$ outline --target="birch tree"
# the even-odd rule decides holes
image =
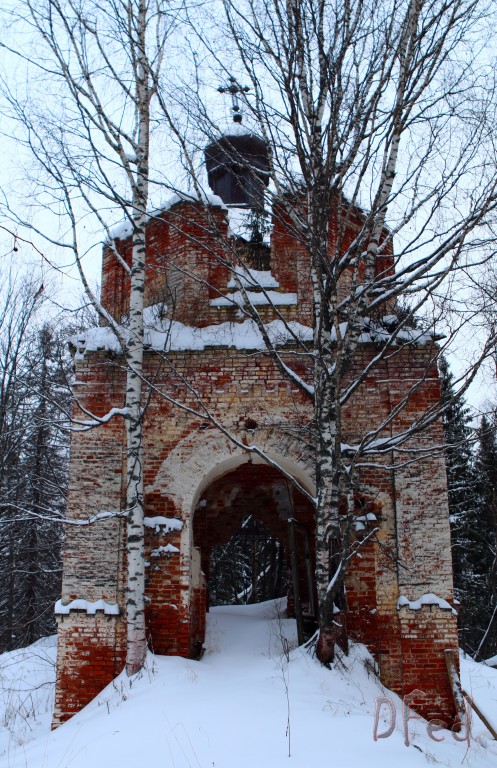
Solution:
[[[162,71],[177,17],[176,9],[157,0],[107,0],[82,4],[70,0],[26,0],[27,24],[38,42],[34,51],[10,50],[11,56],[24,56],[50,85],[59,102],[54,113],[10,93],[10,108],[25,129],[25,146],[35,154],[46,178],[41,200],[68,218],[70,237],[51,236],[54,245],[72,254],[90,300],[121,342],[127,373],[126,403],[112,414],[124,416],[128,442],[127,475],[128,559],[128,673],[135,672],[144,656],[143,585],[142,368],[145,232],[151,185],[157,188],[159,163],[166,153],[154,143],[154,130],[165,125],[179,146],[197,198],[203,193],[189,131],[204,128],[202,143],[216,135],[209,108],[197,100],[205,72],[210,82],[235,70],[250,84],[250,93],[240,88],[246,114],[269,148],[274,209],[307,253],[312,280],[313,344],[300,349],[308,364],[307,381],[296,374],[273,345],[243,282],[234,270],[246,313],[258,326],[270,354],[310,402],[314,416],[309,438],[315,447],[317,558],[316,574],[320,609],[319,658],[328,663],[333,653],[335,603],[339,602],[351,553],[350,528],[339,525],[344,497],[350,523],[360,467],[406,445],[409,438],[440,415],[430,410],[404,434],[380,443],[402,405],[352,447],[343,443],[342,412],[376,364],[389,354],[425,306],[431,315],[443,312],[451,302],[445,286],[447,277],[487,258],[493,252],[489,230],[496,203],[495,155],[493,150],[494,86],[489,60],[476,61],[475,53],[485,29],[485,6],[476,0],[392,0],[378,3],[361,0],[247,0],[239,4],[226,0],[209,8],[188,9],[197,39],[191,59],[206,54],[190,91],[185,81],[175,108],[186,115],[184,127],[177,128]],[[84,271],[86,240],[80,237],[86,213],[108,233],[107,206],[124,214],[133,243],[130,268],[116,249],[115,257],[130,279],[130,318],[126,329],[101,306]],[[355,354],[365,331],[382,339],[381,351],[368,368],[351,378]],[[391,246],[394,241],[396,273],[376,267]],[[482,343],[481,358],[495,346],[492,334]],[[360,224],[351,243],[347,234],[359,211]],[[408,312],[398,312],[399,298],[407,294]],[[336,211],[336,233],[330,237],[330,222]],[[107,419],[89,414],[92,426]],[[201,403],[193,416],[207,415]],[[217,425],[229,437],[229,428]]]
[[[88,425],[98,425],[110,417],[124,416],[127,440],[126,516],[127,520],[127,673],[133,675],[142,665],[146,649],[144,610],[142,407],[143,303],[145,252],[145,228],[150,191],[151,126],[154,121],[153,104],[175,22],[175,5],[161,0],[106,0],[102,2],[69,0],[27,0],[14,12],[12,23],[24,45],[2,47],[14,61],[25,63],[30,85],[28,93],[21,96],[12,87],[5,89],[10,118],[18,125],[18,140],[37,161],[36,200],[59,217],[60,225],[47,232],[47,227],[24,221],[57,251],[71,258],[85,287],[86,295],[103,322],[112,328],[121,342],[126,365],[126,393],[124,406],[103,417],[89,414]],[[97,247],[101,248],[102,236],[109,232],[109,217],[115,221],[124,217],[133,236],[131,266],[115,254],[128,277],[130,286],[129,317],[126,330],[104,309],[85,271],[85,256],[92,243],[84,224],[88,219],[98,231]]]
[[[492,127],[495,110],[494,77],[487,60],[475,57],[475,46],[483,47],[489,10],[484,3],[462,0],[455,1],[393,0],[386,2],[322,0],[248,0],[242,3],[224,0],[225,25],[222,34],[230,40],[229,56],[204,26],[196,29],[223,78],[232,72],[249,126],[264,138],[270,154],[273,206],[308,254],[313,290],[314,335],[307,382],[289,368],[267,336],[259,314],[242,282],[238,281],[244,312],[256,322],[274,359],[312,403],[317,488],[316,511],[317,560],[316,571],[320,619],[319,658],[326,663],[332,658],[335,637],[333,611],[339,599],[351,554],[350,528],[341,526],[341,499],[347,499],[348,519],[359,468],[397,448],[410,452],[406,441],[443,413],[432,410],[391,441],[378,440],[403,405],[352,447],[343,444],[342,411],[374,366],[389,354],[419,313],[431,316],[428,325],[433,333],[435,317],[451,341],[456,329],[453,322],[442,323],[452,305],[457,277],[492,256],[494,245],[488,226],[494,218],[497,193]],[[355,353],[365,330],[383,339],[381,351],[368,368],[350,379]],[[195,104],[208,136],[219,136],[206,108]],[[377,268],[394,241],[395,274]],[[488,355],[496,343],[493,333],[482,342],[479,360]],[[357,212],[362,222],[349,243],[347,231]],[[474,371],[458,381],[456,389],[463,391]],[[334,239],[329,232],[332,219],[338,229]],[[400,312],[401,296],[409,309]]]

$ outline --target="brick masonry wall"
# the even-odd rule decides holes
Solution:
[[[237,265],[239,259],[236,239],[228,235],[227,211],[222,209],[181,200],[166,212],[160,212],[148,223],[145,298],[145,305],[163,302],[167,304],[169,313],[175,320],[200,327],[230,320],[236,320],[236,307],[219,309],[210,306],[210,300],[227,293],[227,283],[232,274],[225,264]],[[283,293],[297,293],[298,309],[285,307],[285,316],[312,326],[312,289],[308,252],[295,233],[287,215],[277,208],[273,216],[273,231],[271,247],[271,269]],[[103,248],[101,301],[118,321],[128,310],[129,279],[115,255],[114,248],[126,264],[131,264],[131,237],[115,240]],[[338,227],[336,215],[330,217],[329,256],[338,248],[342,250],[350,245],[362,226],[362,220],[357,212],[352,214],[345,227]],[[389,273],[393,268],[392,243],[385,232],[382,244],[382,254],[377,261],[377,273]],[[352,276],[345,274],[341,282],[342,297],[346,296]],[[276,317],[273,307],[261,308],[264,322]]]
[[[145,416],[144,435],[146,515],[180,519],[183,530],[169,533],[146,528],[147,585],[147,625],[150,643],[155,652],[194,655],[205,631],[206,588],[196,563],[196,545],[204,562],[212,542],[203,530],[197,504],[205,494],[215,503],[224,495],[229,476],[249,486],[248,462],[257,468],[254,476],[262,479],[267,466],[249,451],[231,444],[201,412],[196,416],[167,401],[161,394],[192,410],[204,407],[244,445],[257,444],[314,494],[312,452],[294,436],[313,419],[308,402],[292,383],[283,379],[273,360],[264,353],[231,349],[207,349],[203,351],[145,355],[145,376],[155,384]],[[435,423],[409,443],[415,462],[406,461],[406,453],[392,452],[360,470],[363,495],[377,512],[377,535],[355,559],[347,581],[348,629],[353,638],[365,642],[377,657],[383,682],[401,695],[418,686],[431,696],[428,710],[448,715],[452,707],[442,666],[444,648],[456,647],[455,616],[439,609],[396,610],[400,594],[413,601],[429,591],[451,602],[452,590],[445,467],[441,451],[433,455],[425,450],[442,443],[441,424]],[[149,224],[146,303],[164,298],[174,309],[174,319],[199,326],[236,318],[236,310],[211,308],[208,301],[226,289],[228,272],[221,262],[227,255],[237,259],[226,233],[226,212],[183,202]],[[395,349],[364,382],[343,411],[344,437],[351,445],[386,419],[379,437],[395,434],[413,423],[439,399],[439,386],[431,344]],[[90,616],[77,612],[60,621],[55,723],[65,720],[111,680],[123,664],[125,624],[124,617]],[[62,602],[77,598],[117,602],[124,613],[125,559],[125,530],[122,521],[114,518],[94,525],[67,525]],[[94,431],[73,434],[68,499],[68,519],[83,522],[98,512],[123,509],[124,430],[121,418],[116,418]],[[76,361],[77,395],[84,406],[99,416],[124,403],[124,371],[116,357],[99,351]],[[298,320],[310,323],[310,291],[308,259],[304,249],[275,219],[271,268],[283,291],[298,293]],[[118,318],[126,311],[126,277],[108,246],[104,251],[102,298]],[[355,368],[361,371],[378,351],[374,344],[364,344],[356,353]],[[305,379],[311,376],[311,360],[296,359],[289,348],[285,360]],[[294,505],[311,530],[313,522],[304,498],[294,494]],[[267,507],[266,521],[282,541],[286,538],[282,521],[273,521]],[[129,261],[130,243],[118,242],[120,253]],[[378,269],[391,270],[388,247]],[[361,221],[354,222],[343,236],[350,239]],[[404,403],[394,419],[387,418],[397,404]],[[287,308],[288,318],[297,317],[295,308]],[[274,474],[268,484],[273,490],[278,481]],[[214,538],[227,535],[219,525]]]
[[[396,608],[399,591],[413,601],[429,590],[451,600],[449,560],[447,549],[442,457],[406,467],[395,466],[396,457],[388,456],[383,469],[364,469],[362,476],[365,491],[380,508],[378,537],[382,547],[370,543],[355,562],[348,584],[350,635],[366,642],[377,655],[384,682],[402,694],[406,685],[406,668],[410,635],[405,636]],[[147,594],[148,598],[147,619],[151,643],[156,652],[189,655],[204,629],[200,606],[205,597],[192,582],[190,571],[194,513],[204,479],[210,477],[207,488],[215,481],[215,469],[231,459],[243,463],[249,457],[226,443],[212,426],[157,397],[151,400],[146,416],[145,441],[146,514],[180,518],[185,526],[180,533],[161,535],[147,529]],[[265,355],[213,349],[198,353],[183,352],[172,355],[172,369],[153,354],[146,355],[146,374],[154,378],[156,388],[194,408],[196,400],[183,384],[186,379],[201,395],[203,403],[244,442],[268,442],[270,452],[288,456],[311,485],[312,464],[291,445],[280,427],[305,423],[310,411],[304,397],[281,377],[273,361]],[[105,599],[123,604],[123,533],[119,520],[69,530],[64,573],[63,598]],[[77,433],[73,439],[70,486],[70,514],[78,518],[121,505],[122,447],[124,437],[122,423],[117,418],[96,432]],[[349,443],[389,412],[393,396],[398,398],[430,358],[429,348],[398,353],[393,374],[384,364],[363,387],[345,413]],[[99,413],[123,401],[123,373],[101,352],[78,363],[77,374],[82,402]],[[414,392],[407,419],[411,419],[439,393],[431,381]],[[150,552],[171,542],[180,552],[152,559]],[[361,366],[375,353],[374,344],[362,350],[357,364]],[[61,633],[61,644],[69,648],[72,642],[68,633]],[[437,504],[425,509],[421,501],[437,497]],[[59,677],[59,699],[64,685],[71,685],[68,678]],[[426,441],[439,439],[439,427],[435,426]],[[245,430],[248,418],[257,425],[255,432]],[[71,653],[77,656],[78,641]],[[447,635],[446,647],[453,642]],[[75,695],[70,686],[69,699]]]
[[[449,610],[440,608],[436,605],[424,606],[419,610],[412,610],[407,607],[401,608],[399,612],[402,639],[401,648],[404,670],[404,683],[403,690],[406,694],[418,689],[421,693],[413,701],[413,705],[426,719],[439,718],[452,725],[455,714],[443,650],[448,649],[458,650],[456,617]]]
[[[89,616],[84,612],[74,612],[58,619],[58,647],[55,706],[52,726],[56,727],[70,718],[89,702],[110,682],[120,673],[124,666],[125,652],[124,624],[120,617],[107,616],[100,612],[93,616]]]

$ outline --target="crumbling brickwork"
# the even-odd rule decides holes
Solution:
[[[145,352],[144,379],[153,382],[144,424],[147,586],[147,625],[151,647],[156,653],[195,655],[204,636],[208,564],[209,548],[233,533],[245,506],[231,501],[226,488],[235,489],[239,499],[256,499],[262,521],[287,546],[285,508],[277,499],[283,476],[244,447],[254,442],[310,492],[314,493],[313,460],[308,445],[294,436],[312,417],[308,402],[265,351],[214,345],[163,354],[152,348]],[[347,580],[348,630],[353,639],[366,643],[376,658],[383,682],[402,696],[417,687],[426,693],[421,712],[451,718],[453,710],[443,654],[445,648],[457,648],[456,621],[451,606],[453,600],[446,481],[443,454],[427,452],[416,462],[404,462],[393,452],[382,458],[382,466],[364,468],[361,475],[362,494],[357,509],[372,510],[375,518],[358,527],[358,538],[373,528],[377,530],[353,563]],[[125,525],[119,517],[90,524],[67,526],[63,584],[60,615],[55,724],[62,722],[83,706],[122,669],[125,652],[124,582],[125,576]],[[222,206],[180,201],[151,220],[147,234],[147,306],[165,300],[164,314],[199,329],[228,321],[241,323],[236,306],[216,306],[211,302],[226,292],[229,274],[223,262],[237,252]],[[374,367],[343,411],[345,439],[352,445],[403,401],[404,405],[388,425],[389,435],[409,425],[438,402],[440,394],[434,341],[401,345]],[[97,430],[75,433],[72,440],[68,508],[70,521],[84,521],[104,511],[123,511],[124,428],[121,420],[113,419]],[[309,326],[312,321],[309,265],[304,251],[280,218],[275,221],[271,249],[271,271],[282,293],[297,295],[295,301],[282,307],[261,306],[261,314],[266,323],[280,315]],[[79,349],[76,355],[76,391],[82,406],[99,416],[124,403],[125,375],[120,357],[107,350]],[[117,320],[126,313],[127,279],[110,246],[104,247],[102,301]],[[291,493],[294,517],[314,535],[312,505],[294,489]],[[441,425],[436,421],[412,440],[410,447],[426,449],[442,443]],[[377,355],[377,345],[371,341],[360,346],[353,365],[360,371]],[[237,438],[235,445],[206,417],[192,415],[199,403]],[[69,607],[72,600],[103,601],[110,608],[90,612]],[[291,342],[281,353],[303,379],[310,375],[304,362],[296,364]],[[378,271],[392,270],[394,259],[386,252],[378,262]],[[112,244],[129,261],[130,238]],[[414,602],[429,593],[435,601],[419,607]]]

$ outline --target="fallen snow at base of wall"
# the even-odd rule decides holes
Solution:
[[[92,602],[77,597],[68,603],[64,604],[61,600],[57,600],[55,604],[55,615],[68,615],[72,611],[81,611],[85,612],[89,615],[95,615],[97,611],[101,611],[106,615],[120,615],[120,610],[117,604],[111,604],[102,599]]]
[[[455,616],[457,613],[453,607],[444,599],[432,593],[427,593],[422,595],[418,600],[411,601],[405,596],[400,596],[397,602],[397,609],[407,607],[411,610],[419,610],[424,606],[430,606],[435,605],[444,610],[450,610]]]
[[[0,723],[4,722],[12,705],[21,710],[25,720],[19,715],[11,732],[0,728],[0,755],[8,768],[103,768],[113,765],[125,768],[151,765],[166,768],[304,768],[346,765],[373,768],[424,768],[428,765],[441,765],[451,768],[494,768],[497,758],[497,746],[476,716],[472,719],[471,744],[456,741],[448,730],[436,730],[436,741],[428,736],[426,721],[417,718],[408,720],[409,748],[404,743],[402,701],[379,684],[373,670],[374,662],[363,646],[351,644],[349,657],[340,657],[330,670],[320,665],[312,654],[296,646],[295,620],[286,619],[281,601],[253,605],[211,608],[208,614],[204,657],[199,662],[177,657],[149,656],[144,671],[129,679],[124,672],[76,716],[55,731],[50,731],[51,711],[36,704],[41,693],[53,700],[54,671],[43,657],[45,640],[23,651],[0,655],[2,690],[0,697]],[[461,657],[462,684],[487,713],[497,711],[497,671]],[[382,707],[377,728],[380,735],[388,732],[392,711],[396,718],[391,736],[374,741],[373,734],[377,698],[388,697],[393,708]]]
[[[40,746],[48,736],[54,704],[55,684],[55,663],[57,648],[57,637],[53,635],[39,640],[28,647],[0,654],[0,765],[10,768],[10,755],[14,752],[23,753],[27,742],[39,739]],[[40,754],[38,765],[34,761],[29,768],[43,768],[43,759]]]

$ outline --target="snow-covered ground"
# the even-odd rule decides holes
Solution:
[[[55,638],[44,639],[25,650],[0,655],[0,765],[10,768],[138,768],[149,766],[160,768],[257,768],[331,766],[382,768],[419,768],[428,764],[488,768],[497,764],[497,745],[477,718],[473,719],[470,745],[456,742],[447,730],[435,734],[445,740],[437,743],[427,735],[425,722],[418,719],[409,721],[409,747],[404,744],[400,699],[391,695],[397,710],[396,728],[389,738],[373,740],[375,697],[389,694],[377,682],[369,655],[362,646],[353,646],[349,657],[339,660],[331,671],[320,666],[308,653],[296,647],[294,621],[279,619],[275,602],[246,607],[215,608],[209,613],[206,651],[200,662],[171,657],[149,657],[146,669],[131,681],[122,674],[77,716],[53,733],[49,729],[53,695]],[[492,719],[497,722],[497,670],[463,659],[463,684]],[[381,717],[377,731],[383,732],[389,724]]]

